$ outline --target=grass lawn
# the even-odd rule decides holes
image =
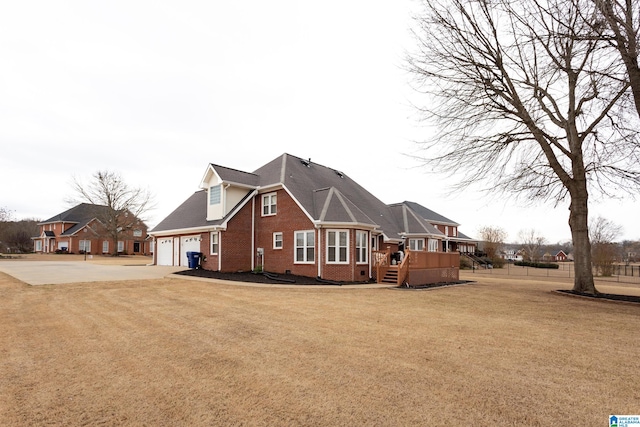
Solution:
[[[253,287],[180,279],[58,285],[30,287],[0,272],[0,426],[143,425],[153,426],[258,425],[503,426],[605,426],[610,414],[640,414],[640,306],[587,300],[553,294],[550,290],[572,287],[565,282],[460,275],[479,280],[474,284],[424,291],[373,289]],[[639,288],[607,286],[600,291],[612,293],[639,292]]]

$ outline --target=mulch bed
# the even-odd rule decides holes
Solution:
[[[231,281],[267,284],[286,284],[309,285],[333,285],[338,286],[350,284],[363,284],[368,282],[340,282],[321,280],[304,276],[300,276],[291,274],[285,274],[242,272],[225,273],[201,269],[191,269],[174,273],[181,275]],[[412,290],[421,290],[470,283],[472,281],[458,281],[454,282],[440,283],[426,285],[406,286],[397,287],[397,289]]]
[[[198,277],[241,282],[248,282],[266,284],[287,284],[310,285],[336,285],[349,284],[345,282],[320,281],[314,278],[289,274],[281,274],[267,273],[267,274],[248,272],[242,272],[224,273],[216,271],[212,271],[203,269],[192,269],[181,271],[174,274]]]
[[[467,284],[476,282],[472,281],[460,280],[453,282],[441,282],[432,284],[418,285],[410,285],[400,286],[396,289],[409,290],[426,290],[430,289],[450,286]]]
[[[593,295],[593,294],[582,293],[571,290],[558,290],[555,292],[581,297],[590,298],[598,300],[618,301],[637,304],[640,304],[640,297],[636,296],[616,294],[601,293]]]

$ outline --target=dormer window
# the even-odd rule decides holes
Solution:
[[[209,201],[210,205],[215,205],[220,204],[221,200],[221,185],[214,185],[216,186],[211,186],[209,189]]]
[[[270,193],[262,196],[262,216],[267,216],[276,215],[277,209],[277,197],[276,193]]]

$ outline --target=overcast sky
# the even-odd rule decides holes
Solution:
[[[118,171],[129,185],[148,188],[156,197],[157,206],[147,222],[154,226],[196,190],[209,162],[250,172],[286,152],[343,171],[386,203],[413,200],[463,225],[459,230],[476,239],[480,226],[501,225],[514,242],[520,229],[535,228],[551,242],[570,240],[567,204],[526,206],[511,199],[487,197],[474,191],[451,192],[445,181],[429,173],[411,157],[420,147],[413,141],[429,139],[428,131],[420,126],[410,102],[416,95],[409,87],[409,76],[402,70],[405,51],[414,47],[410,34],[412,0],[378,1],[365,0],[309,2],[286,0],[229,2],[213,1],[54,1],[4,2],[0,9],[0,171],[0,206],[12,210],[15,219],[36,218],[43,220],[68,209],[72,178],[87,179],[98,170]],[[640,204],[629,201],[593,202],[591,216],[601,215],[623,227],[623,238],[640,239],[637,221]]]

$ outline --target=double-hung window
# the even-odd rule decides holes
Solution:
[[[410,250],[415,251],[422,251],[424,248],[424,239],[410,239],[409,242],[409,246]]]
[[[277,209],[277,193],[270,193],[262,195],[262,216],[267,216],[276,215]]]
[[[282,249],[283,247],[283,233],[281,232],[274,232],[273,235],[273,248],[276,249]]]
[[[219,248],[219,233],[217,232],[212,232],[210,236],[210,255],[214,255],[218,254]]]
[[[82,253],[90,253],[91,251],[91,241],[89,240],[80,240],[79,243],[79,251]]]
[[[108,253],[109,251],[109,241],[105,240],[104,239],[102,246],[102,252],[104,253]]]
[[[428,239],[428,251],[431,252],[437,252],[438,250],[438,240],[436,239]]]
[[[315,260],[315,240],[314,231],[295,231],[295,263],[313,263]]]
[[[349,263],[348,254],[349,242],[348,242],[348,230],[327,230],[327,263]]]
[[[122,241],[118,241],[117,244],[117,249],[118,253],[124,252],[124,242]]]
[[[368,250],[367,246],[368,240],[368,233],[364,231],[356,231],[356,262],[360,264],[367,263],[368,259]]]

